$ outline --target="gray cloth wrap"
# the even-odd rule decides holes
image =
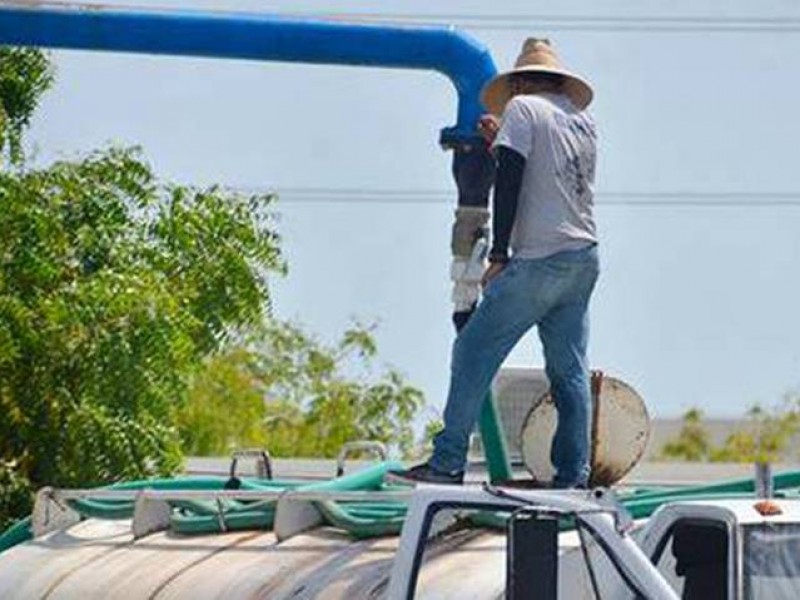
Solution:
[[[454,257],[469,259],[476,240],[480,238],[488,235],[487,225],[489,218],[489,213],[488,209],[480,207],[458,207],[455,212],[455,221],[452,229],[451,250]]]

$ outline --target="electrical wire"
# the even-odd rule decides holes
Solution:
[[[622,32],[636,33],[643,32],[668,33],[796,33],[800,32],[800,17],[795,16],[775,17],[670,16],[584,15],[500,14],[434,13],[429,14],[409,13],[330,13],[322,18],[346,19],[359,21],[388,22],[411,24],[445,23],[475,30],[494,31],[512,31],[536,29],[550,31]]]
[[[492,31],[575,31],[612,33],[800,33],[800,15],[765,16],[661,15],[656,16],[636,15],[562,15],[527,13],[520,14],[502,13],[474,14],[459,12],[422,13],[414,12],[404,13],[289,11],[274,6],[272,14],[288,18],[322,19],[326,20],[421,26],[432,25],[453,25],[473,30]],[[166,4],[159,6],[139,6],[123,3],[104,5],[93,3],[71,3],[52,1],[42,2],[40,6],[78,10],[174,11],[177,7]],[[31,6],[28,2],[6,0],[0,2],[0,6]],[[224,11],[228,14],[253,14],[239,11]],[[254,14],[266,14],[262,11]]]
[[[595,195],[597,207],[619,206],[639,208],[800,208],[800,192],[760,191],[753,192],[680,190],[668,191],[615,191],[599,192]],[[251,195],[275,195],[286,205],[310,203],[321,204],[367,204],[384,205],[441,204],[454,205],[456,201],[456,191],[429,189],[404,189],[313,187],[292,187],[235,186],[226,188],[232,192]]]

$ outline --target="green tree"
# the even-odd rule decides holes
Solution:
[[[32,114],[42,95],[52,83],[52,68],[45,54],[40,50],[2,47],[0,51],[0,170],[8,165],[21,163],[23,157],[21,140],[23,131],[29,122]],[[30,481],[19,472],[17,459],[0,455],[0,528],[6,526],[9,516],[24,514],[30,502]],[[2,333],[5,328],[0,320],[0,353],[3,347]],[[0,423],[15,416],[0,414]]]
[[[213,359],[206,370],[198,375],[186,405],[179,415],[180,430],[187,452],[200,455],[227,453],[234,447],[265,446],[274,456],[335,456],[345,442],[357,439],[369,439],[383,442],[401,453],[407,453],[413,442],[412,420],[424,401],[421,392],[406,383],[396,371],[391,370],[375,375],[372,363],[377,351],[375,342],[368,328],[358,326],[346,331],[340,340],[331,346],[320,343],[295,325],[272,320],[249,343]]]
[[[136,150],[108,150],[76,162],[60,162],[47,169],[0,173],[0,232],[0,346],[0,463],[15,479],[32,485],[89,485],[124,478],[171,473],[181,464],[180,438],[175,425],[175,413],[184,401],[189,380],[204,358],[244,331],[262,322],[268,293],[266,274],[283,270],[276,236],[269,226],[270,196],[243,197],[225,194],[214,188],[199,190],[159,184]]]
[[[17,164],[21,163],[23,158],[22,145],[22,136],[42,96],[53,83],[53,69],[47,57],[41,50],[30,48],[0,47],[0,153],[2,160]]]
[[[728,436],[722,446],[713,450],[710,457],[712,461],[725,462],[775,462],[786,456],[790,443],[800,430],[800,416],[797,410],[796,402],[787,397],[781,405],[772,410],[766,410],[757,404],[748,411],[746,422]]]
[[[32,490],[42,485],[83,486],[173,472],[180,466],[184,447],[196,453],[226,451],[233,445],[268,445],[276,455],[332,455],[343,442],[355,438],[379,439],[404,449],[411,443],[411,421],[423,398],[393,370],[374,378],[369,371],[377,349],[368,328],[353,327],[332,348],[319,343],[296,326],[271,320],[268,278],[286,271],[271,220],[273,197],[228,194],[215,187],[201,189],[160,183],[137,149],[113,149],[92,153],[83,159],[34,170],[25,164],[21,137],[41,97],[52,81],[52,70],[44,53],[28,49],[0,49],[0,266],[0,528],[29,511]]]
[[[795,395],[788,394],[775,408],[765,409],[758,405],[751,408],[742,423],[731,432],[720,446],[716,446],[711,443],[708,432],[702,421],[703,417],[702,412],[693,408],[684,415],[684,424],[679,434],[663,446],[661,456],[668,459],[691,461],[732,462],[774,462],[788,458],[793,442],[800,433],[800,399]]]
[[[675,460],[696,461],[705,460],[710,453],[711,445],[708,432],[702,422],[703,414],[699,409],[692,408],[683,415],[683,425],[677,437],[669,441],[663,446],[661,453],[664,458]]]
[[[176,421],[184,452],[196,456],[223,455],[236,448],[267,447],[264,425],[264,402],[261,386],[252,368],[252,357],[244,347],[234,347],[224,352],[208,357],[203,367],[194,376],[187,395],[187,402],[177,411]]]

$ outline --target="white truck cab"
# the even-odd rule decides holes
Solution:
[[[800,598],[800,503],[796,500],[761,500],[755,499],[673,502],[662,507],[648,521],[633,524],[607,491],[569,492],[502,490],[487,487],[454,489],[430,486],[416,491],[402,535],[390,582],[388,598],[405,599],[428,596],[418,586],[426,544],[436,523],[437,514],[480,510],[513,513],[506,545],[505,571],[497,589],[508,598],[583,599],[785,600]],[[558,527],[547,526],[553,519],[577,524],[576,530],[558,533]],[[534,539],[514,539],[515,531]],[[529,524],[537,519],[542,523],[539,527]]]
[[[657,568],[659,572],[682,597],[687,599],[774,600],[800,598],[800,502],[793,500],[723,500],[683,502],[665,505],[654,514],[640,534],[640,546]]]

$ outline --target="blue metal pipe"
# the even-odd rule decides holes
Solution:
[[[483,84],[497,72],[489,51],[485,46],[467,34],[446,27],[410,27],[282,17],[271,15],[180,11],[147,11],[115,10],[97,6],[80,5],[20,7],[0,6],[0,44],[171,55],[434,70],[447,76],[458,92],[458,114],[455,126],[442,130],[441,140],[447,147],[475,141],[477,120],[484,110],[479,101],[479,94]]]

